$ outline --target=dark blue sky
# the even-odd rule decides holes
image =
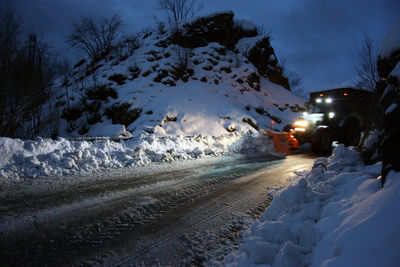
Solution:
[[[199,14],[225,10],[232,10],[237,18],[247,19],[264,28],[265,32],[271,33],[273,39],[272,44],[277,54],[279,59],[284,59],[288,68],[299,73],[303,78],[303,87],[310,90],[321,89],[344,83],[355,77],[355,67],[357,63],[357,55],[364,33],[368,34],[374,41],[378,49],[385,34],[396,21],[400,20],[400,1],[396,0],[249,0],[198,0],[205,5]],[[81,15],[110,15],[118,11],[126,23],[125,30],[135,32],[154,24],[154,16],[161,17],[160,11],[154,8],[156,0],[14,0],[9,1],[24,21],[23,27],[25,31],[37,31],[59,51],[71,58],[75,54],[65,43],[65,36],[69,33],[72,22]]]

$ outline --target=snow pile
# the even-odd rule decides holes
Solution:
[[[389,58],[393,52],[397,51],[399,49],[400,39],[400,21],[398,21],[390,30],[383,39],[381,48],[380,53],[379,52],[381,58]]]
[[[148,164],[152,162],[168,162],[176,160],[193,159],[208,156],[216,156],[228,153],[274,153],[272,141],[267,136],[241,135],[236,132],[215,137],[207,136],[196,136],[186,137],[182,136],[166,137],[158,137],[154,135],[142,135],[136,138],[124,141],[116,142],[105,139],[90,141],[72,141],[62,138],[55,140],[38,138],[34,140],[24,140],[5,138],[0,138],[0,180],[5,179],[33,178],[52,175],[65,175],[86,172],[96,172],[111,168],[120,168]]]
[[[385,59],[390,60],[391,57],[395,57],[392,54],[396,52],[396,51],[400,51],[400,21],[398,21],[390,30],[386,35],[382,43],[380,52],[379,57],[380,55],[381,59]],[[398,61],[395,66],[391,66],[392,71],[389,73],[388,77],[395,77],[400,80],[400,65]],[[394,63],[397,61],[393,62]]]
[[[398,266],[400,246],[400,211],[397,206],[400,201],[400,173],[389,173],[385,187],[381,190],[381,182],[377,178],[380,172],[381,164],[366,166],[362,164],[359,153],[340,145],[329,158],[321,158],[316,160],[312,170],[305,178],[300,180],[297,185],[289,187],[274,199],[271,205],[245,236],[239,249],[236,253],[228,255],[226,259],[227,264],[231,266],[252,266],[256,265],[277,266]]]

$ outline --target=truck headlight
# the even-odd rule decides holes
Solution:
[[[322,101],[322,99],[321,98],[317,98],[316,101],[316,103],[321,103]]]
[[[297,127],[293,129],[295,130],[293,131],[298,132],[304,132],[307,130],[304,128]]]
[[[335,114],[334,112],[330,112],[329,111],[328,116],[330,119],[334,118]]]
[[[332,103],[332,98],[327,98],[326,97],[325,102],[329,104]]]
[[[297,127],[301,127],[306,128],[309,124],[309,122],[308,121],[303,119],[298,119],[300,120],[296,120],[294,124],[296,128]]]

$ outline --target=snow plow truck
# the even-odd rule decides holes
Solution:
[[[332,142],[336,141],[347,146],[355,146],[359,144],[361,133],[365,126],[368,117],[373,96],[373,92],[352,88],[338,88],[328,90],[318,91],[310,93],[310,103],[308,111],[303,113],[303,117],[295,121],[291,126],[286,128],[290,128],[290,132],[297,140],[300,145],[307,142],[311,143],[311,150],[316,153],[323,154],[330,152],[332,146]]]

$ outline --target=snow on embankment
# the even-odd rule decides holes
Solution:
[[[397,266],[400,261],[400,222],[400,211],[397,206],[400,201],[400,174],[393,172],[389,174],[384,188],[381,188],[381,181],[375,178],[380,174],[381,163],[365,167],[361,161],[359,152],[340,146],[334,150],[332,157],[317,159],[311,172],[296,185],[289,187],[274,199],[271,205],[245,236],[239,250],[226,258],[227,264],[231,266],[252,266],[264,264],[270,266]]]
[[[232,133],[216,137],[192,136],[157,137],[153,135],[145,135],[125,141],[115,142],[108,139],[89,141],[71,141],[61,138],[55,140],[38,138],[34,140],[25,140],[5,138],[0,138],[0,181],[6,179],[33,178],[54,175],[63,175],[103,171],[107,169],[127,167],[148,164],[152,162],[169,162],[177,160],[194,159],[209,156],[216,156],[228,153],[274,153],[273,144],[269,138],[261,136],[257,137]]]
[[[114,51],[97,62],[80,61],[76,64],[66,80],[62,79],[54,89],[53,107],[62,115],[58,135],[64,137],[93,137],[104,136],[102,129],[108,125],[115,124],[124,125],[127,131],[136,136],[146,133],[153,133],[159,136],[192,135],[217,136],[235,132],[242,134],[257,131],[264,128],[280,131],[288,124],[292,123],[305,109],[305,100],[297,97],[289,91],[288,79],[284,75],[268,37],[257,31],[257,27],[248,21],[234,19],[233,12],[219,12],[208,16],[196,18],[181,25],[174,34],[154,29],[137,36],[137,45],[129,51]]]

